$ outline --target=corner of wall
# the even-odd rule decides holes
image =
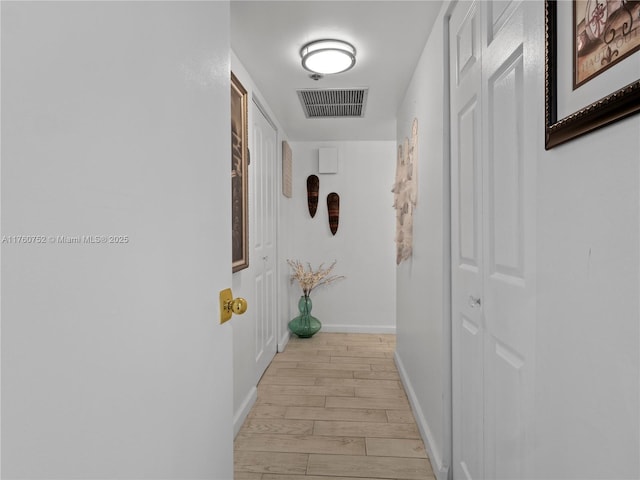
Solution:
[[[277,345],[277,351],[282,353],[285,349],[287,345],[291,335],[288,329],[285,329],[284,333],[283,334],[280,338]]]
[[[418,177],[420,202],[417,206],[414,221],[414,257],[409,267],[400,266],[397,270],[398,307],[397,312],[398,347],[395,359],[421,433],[433,464],[434,471],[438,480],[446,480],[451,474],[452,439],[451,396],[450,231],[450,161],[448,151],[449,138],[448,99],[448,18],[454,2],[443,2],[398,111],[398,144],[405,137],[413,119],[417,117],[419,124],[419,156]],[[428,308],[415,299],[429,297]],[[433,70],[434,63],[442,65],[442,70]],[[428,144],[429,154],[424,153]]]
[[[401,380],[406,392],[422,438],[426,448],[437,480],[448,480],[449,474],[449,466],[444,463],[436,441],[423,412],[408,375],[405,369],[401,358],[398,352],[396,351],[394,358]]]
[[[251,409],[255,403],[257,399],[257,387],[252,387],[249,392],[243,401],[239,409],[235,412],[233,420],[234,438],[239,432]]]

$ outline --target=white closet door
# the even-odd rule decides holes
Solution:
[[[539,34],[543,11],[536,2],[484,1],[475,3],[461,2],[455,9],[450,21],[452,191],[453,375],[454,478],[518,479],[527,477],[527,441],[531,426],[528,415],[533,395],[533,353],[535,310],[535,178],[535,152],[541,138],[536,114],[540,75],[531,68],[535,54],[533,36]]]
[[[454,478],[483,479],[483,393],[484,375],[483,366],[484,328],[482,312],[483,281],[482,186],[482,147],[481,48],[481,2],[459,2],[450,19],[451,139],[452,280],[453,402],[453,432]]]
[[[277,132],[272,124],[254,103],[253,147],[251,151],[251,162],[254,178],[253,233],[250,235],[253,241],[256,302],[255,327],[255,343],[256,381],[258,381],[275,355],[277,349],[276,338],[276,306],[277,302],[276,281],[276,204],[277,166],[276,162],[277,150]]]

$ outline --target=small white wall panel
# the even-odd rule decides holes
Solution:
[[[318,168],[318,172],[322,174],[334,174],[338,172],[338,149],[335,147],[319,147]]]

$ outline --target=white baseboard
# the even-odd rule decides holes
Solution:
[[[279,340],[277,346],[277,352],[283,352],[290,338],[291,334],[291,332],[286,328],[284,333]]]
[[[382,334],[396,334],[396,326],[383,326],[361,325],[327,325],[323,323],[321,330],[322,331],[330,333],[359,333]]]
[[[393,356],[410,403],[423,440],[437,480],[448,480],[449,467],[443,464],[442,456],[436,443],[430,428],[421,408],[417,397],[409,379],[406,370],[400,357],[397,350]]]
[[[234,433],[234,439],[236,435],[237,435],[250,411],[257,399],[257,387],[252,387],[242,404],[238,411],[235,413],[233,421]]]

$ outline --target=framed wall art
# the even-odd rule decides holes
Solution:
[[[292,151],[287,141],[282,141],[282,192],[285,197],[290,198],[292,197]]]
[[[248,244],[248,158],[249,154],[248,147],[248,96],[247,92],[235,75],[231,72],[231,181],[232,203],[232,271],[236,272],[249,267]]]
[[[579,0],[565,1],[545,0],[546,31],[545,76],[545,148],[549,149],[587,133],[627,117],[640,111],[640,0]]]
[[[573,36],[574,44],[573,51],[574,89],[593,78],[640,49],[640,31],[637,27],[640,23],[640,3],[626,0],[574,0],[573,5],[573,19],[572,23],[574,30]]]

